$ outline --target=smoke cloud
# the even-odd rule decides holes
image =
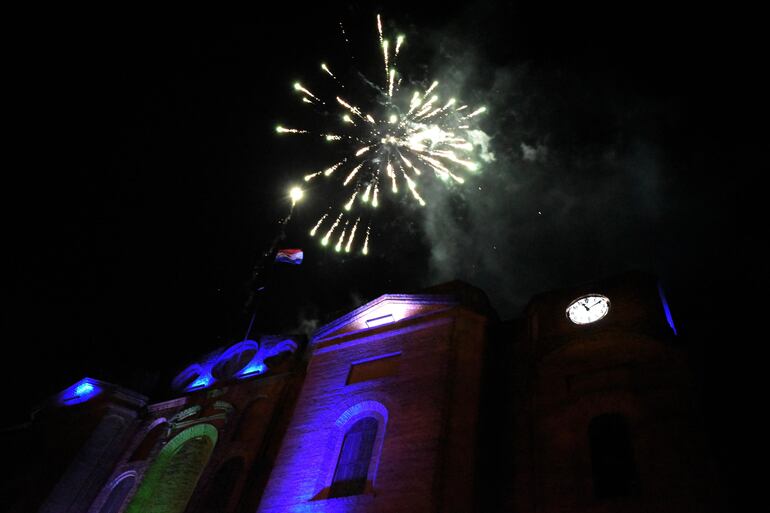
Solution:
[[[487,105],[488,111],[472,135],[478,157],[485,165],[461,187],[439,183],[428,186],[422,226],[430,251],[426,285],[459,278],[484,289],[503,318],[517,316],[530,297],[539,292],[635,268],[664,273],[657,265],[674,241],[666,224],[692,203],[666,179],[671,163],[654,135],[662,107],[641,96],[631,95],[599,80],[588,81],[580,72],[555,65],[534,67],[525,62],[500,66],[486,60],[479,48],[460,43],[468,38],[450,29],[428,35],[421,44],[434,44],[436,55],[433,70],[445,91],[451,91],[472,105]]]

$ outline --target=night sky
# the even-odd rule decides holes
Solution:
[[[664,279],[684,344],[692,351],[708,406],[706,416],[727,466],[734,465],[731,419],[742,409],[733,396],[741,390],[742,341],[735,330],[752,284],[762,281],[764,264],[756,252],[767,230],[742,208],[761,166],[757,149],[767,145],[755,127],[763,85],[756,80],[759,36],[752,13],[645,2],[563,6],[536,2],[365,4],[324,2],[324,10],[295,4],[218,20],[201,11],[192,19],[151,12],[84,12],[34,13],[18,18],[6,64],[8,152],[4,172],[7,299],[2,329],[5,345],[19,356],[5,358],[13,379],[34,382],[17,388],[10,409],[20,412],[85,375],[154,393],[196,356],[243,336],[246,324],[243,308],[252,267],[277,233],[290,204],[285,192],[309,170],[335,162],[325,145],[275,135],[275,125],[313,123],[290,87],[296,79],[308,85],[323,83],[319,62],[369,73],[380,66],[374,16],[382,13],[386,30],[407,34],[400,67],[410,81],[425,84],[435,77],[470,103],[490,108],[479,124],[490,137],[495,160],[462,188],[433,190],[429,209],[385,204],[369,257],[340,257],[307,237],[307,230],[328,205],[333,189],[317,186],[296,209],[282,246],[305,249],[305,264],[273,271],[257,327],[263,331],[306,331],[384,292],[408,292],[457,277],[485,289],[503,319],[517,317],[531,295],[636,268],[652,272]],[[348,48],[340,41],[340,21],[352,40]]]

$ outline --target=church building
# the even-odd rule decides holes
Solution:
[[[187,364],[170,385],[175,392],[166,400],[154,400],[116,385],[86,376],[39,407],[28,424],[4,431],[1,438],[27,455],[0,490],[10,512],[73,513],[393,513],[710,512],[724,509],[714,467],[708,452],[686,355],[678,344],[675,324],[659,282],[651,275],[635,272],[534,296],[519,319],[500,321],[481,290],[460,282],[446,283],[415,294],[385,294],[317,329],[312,335],[261,336],[218,349]]]

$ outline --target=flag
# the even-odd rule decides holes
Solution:
[[[277,252],[275,259],[275,262],[281,263],[285,263],[297,265],[301,264],[303,259],[303,251],[300,249],[282,249]]]

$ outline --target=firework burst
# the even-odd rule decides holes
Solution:
[[[365,99],[367,104],[374,104],[375,108],[365,110],[345,93],[350,91],[327,63],[321,63],[320,71],[337,91],[328,97],[316,95],[299,82],[292,85],[302,102],[314,106],[325,115],[333,114],[333,129],[316,132],[302,128],[276,127],[277,134],[319,137],[329,142],[346,145],[341,159],[306,174],[303,181],[330,180],[343,191],[342,199],[330,208],[339,212],[321,214],[308,233],[314,238],[318,233],[322,246],[332,247],[339,252],[368,254],[374,216],[384,196],[404,194],[418,205],[424,208],[427,204],[420,192],[420,185],[434,179],[447,183],[464,184],[466,175],[479,171],[479,163],[475,157],[475,146],[472,141],[477,117],[486,111],[485,106],[472,109],[452,97],[443,97],[438,80],[423,88],[401,88],[402,78],[397,68],[397,60],[403,53],[405,37],[398,34],[393,45],[384,35],[381,17],[377,14],[377,34],[383,61],[382,77],[378,85],[364,78],[373,97]],[[333,196],[340,197],[339,190]]]

